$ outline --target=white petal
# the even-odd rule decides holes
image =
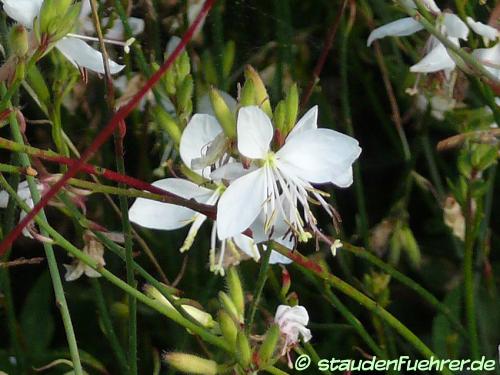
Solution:
[[[266,171],[264,167],[257,170],[235,180],[226,190],[222,195],[218,203],[217,218],[217,229],[218,235],[221,240],[238,235],[245,231],[252,224],[259,214],[266,199]]]
[[[471,17],[467,17],[467,23],[472,30],[477,34],[483,37],[486,41],[487,42],[492,41],[497,39],[499,35],[499,33],[497,29],[491,26],[485,24],[481,22],[473,20]]]
[[[434,0],[423,0],[422,2],[426,8],[430,11],[434,13],[440,13],[441,11],[440,9],[436,4]],[[416,5],[413,0],[402,0],[401,2],[403,6],[408,8],[415,9]]]
[[[56,47],[71,63],[77,67],[82,67],[101,74],[105,73],[103,61],[101,53],[91,47],[83,41],[77,38],[69,37],[65,37],[56,43]],[[126,66],[120,65],[109,59],[110,74],[115,74],[121,71]]]
[[[125,31],[123,24],[120,20],[115,20],[112,28],[107,31],[105,35],[106,38],[113,39],[121,40],[126,39]],[[132,35],[135,36],[142,33],[144,31],[145,25],[144,20],[140,18],[134,17],[129,17],[127,20],[132,32]],[[102,22],[105,26],[109,20],[108,18],[103,18]]]
[[[6,14],[11,18],[28,28],[32,28],[34,18],[39,14],[40,10],[43,0],[3,0],[3,8]]]
[[[193,210],[183,207],[142,198],[138,198],[131,207],[129,211],[130,221],[147,228],[165,230],[170,230],[180,228],[188,224],[195,214]],[[154,182],[153,185],[187,199],[194,199],[201,203],[205,203],[213,192],[197,185],[189,181],[181,179],[169,178]]]
[[[383,38],[387,36],[405,36],[410,35],[423,29],[423,26],[417,21],[410,17],[406,17],[408,18],[403,18],[384,25],[373,30],[368,37],[367,46],[370,46],[375,40]]]
[[[451,37],[460,39],[467,40],[469,29],[465,23],[456,15],[452,13],[443,13],[443,24],[445,27],[445,31],[447,35]]]
[[[215,117],[204,114],[195,114],[191,119],[184,130],[180,142],[179,151],[182,160],[187,167],[191,168],[193,159],[199,158],[203,156],[203,152],[207,150],[207,146],[223,131]],[[206,167],[208,168],[193,170],[197,173],[206,177],[210,176],[210,167]]]
[[[182,39],[177,36],[172,36],[167,43],[165,51],[165,58],[168,58],[173,52],[177,47],[180,44],[181,40]]]
[[[238,145],[238,149],[241,154],[252,159],[263,159],[267,154],[269,150],[270,144],[274,134],[274,129],[268,116],[257,106],[248,106],[240,109],[238,113],[237,125]]]
[[[318,106],[314,106],[304,114],[296,124],[289,134],[287,138],[288,139],[304,131],[313,129],[317,129]]]
[[[445,46],[441,42],[436,47],[431,50],[425,57],[416,64],[409,68],[411,72],[426,73],[436,72],[442,70],[450,70],[454,69],[456,65],[454,61],[450,56],[447,51]]]
[[[5,191],[0,191],[0,208],[6,208],[8,204],[9,200],[9,196],[7,192]]]
[[[247,255],[252,258],[256,261],[259,261],[260,257],[260,254],[256,244],[253,239],[245,235],[237,235],[232,238],[232,239],[238,248]]]
[[[492,64],[496,66],[500,66],[500,45],[498,42],[494,47],[488,48],[483,48],[474,50],[472,54],[478,60],[483,63],[485,68],[497,77],[497,79],[500,79],[500,69],[495,68],[487,65]]]
[[[350,167],[342,173],[337,175],[333,177],[331,182],[337,186],[343,188],[349,187],[353,182],[353,169],[354,168]]]
[[[243,176],[257,169],[253,165],[249,168],[245,169],[241,163],[237,162],[232,162],[222,166],[218,168],[210,174],[210,179],[217,181],[226,180],[231,181]]]
[[[215,116],[215,115],[210,98],[209,94],[205,94],[197,101],[197,112],[210,115]],[[228,107],[232,113],[235,113],[237,108],[237,102],[231,95],[226,92],[219,90],[218,92],[221,96]]]
[[[361,149],[356,139],[330,129],[323,129],[319,129],[306,131],[286,142],[276,155],[279,163],[279,168],[285,171],[312,183],[326,183],[332,181],[335,177],[346,173],[361,153]]]

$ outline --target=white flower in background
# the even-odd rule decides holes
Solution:
[[[209,177],[211,168],[208,163],[199,160],[211,160],[215,164],[219,163],[221,148],[212,144],[216,142],[224,142],[225,138],[221,128],[215,117],[205,114],[195,114],[184,130],[181,140],[179,149],[181,158],[185,165],[199,175]],[[200,227],[205,221],[207,217],[188,208],[142,198],[138,198],[130,208],[129,215],[131,221],[146,228],[164,230],[174,230],[191,224],[186,240],[180,250],[185,251],[190,248]],[[204,187],[187,180],[176,178],[169,178],[156,181],[152,185],[187,199],[193,199],[198,202],[209,205],[215,205],[225,187],[218,181]],[[215,221],[212,230],[210,256],[212,271],[223,274],[223,262],[227,250],[237,255],[236,247],[257,261],[260,256],[256,243],[249,237],[239,232],[221,242],[219,260],[215,260],[217,221]],[[269,263],[290,263],[288,259],[277,253],[273,252]],[[210,154],[215,152],[216,157]],[[202,164],[201,168],[196,164]]]
[[[32,199],[29,187],[27,181],[23,181],[18,184],[17,194],[30,208],[34,208],[34,203]],[[2,190],[0,193],[0,208],[7,208],[9,200],[9,196],[7,192]],[[22,232],[24,236],[33,239],[33,235],[35,231],[33,222],[31,222]],[[21,209],[19,221],[23,220],[27,213]],[[36,184],[39,191],[42,191],[44,185],[40,184]]]
[[[64,37],[55,43],[55,48],[59,50],[73,65],[79,68],[84,68],[101,74],[105,73],[102,55],[99,51],[95,50],[82,40],[80,39],[78,35],[68,34],[68,36]],[[39,14],[43,0],[1,0],[3,4],[3,8],[7,15],[16,21],[20,23],[29,29],[32,29],[34,20]],[[125,67],[109,60],[110,73],[114,74],[119,72]]]
[[[217,213],[218,233],[220,239],[229,238],[243,232],[252,225],[262,213],[265,219],[264,231],[269,238],[274,228],[280,226],[279,222],[285,222],[295,237],[304,242],[311,236],[305,229],[306,224],[316,230],[316,220],[309,205],[310,198],[318,202],[330,216],[334,216],[333,208],[324,200],[325,193],[311,185],[332,183],[340,187],[348,187],[353,183],[352,164],[360,154],[361,150],[356,139],[330,129],[317,129],[317,106],[310,109],[298,122],[289,134],[280,150],[275,152],[270,149],[274,133],[274,129],[268,116],[258,106],[250,106],[239,109],[237,124],[237,146],[240,154],[244,157],[255,161],[246,174],[232,181],[219,200]],[[302,207],[304,218],[300,215],[299,202]],[[229,164],[221,169],[228,168]]]
[[[476,49],[471,53],[477,60],[481,62],[488,71],[500,80],[500,43],[498,43],[500,36],[499,31],[495,28],[477,21],[475,21],[468,17],[467,21],[472,30],[483,38],[484,43],[487,47],[492,42],[496,42],[494,46],[489,48],[482,48]]]
[[[430,73],[443,70],[447,76],[456,67],[456,63],[443,44],[432,35],[427,42],[426,47],[427,55],[421,60],[410,68],[410,72],[425,73]],[[440,32],[444,34],[454,45],[459,46],[459,39],[467,40],[469,31],[467,26],[457,15],[450,13],[442,13],[434,2],[429,0],[424,2],[426,6],[429,10],[437,15],[436,22],[436,26]],[[387,36],[407,36],[422,30],[423,26],[416,20],[410,17],[406,17],[392,22],[375,29],[370,34],[366,45],[370,46],[375,40],[383,38]],[[415,7],[414,1],[408,1],[406,5],[411,7]]]
[[[94,34],[95,32],[94,23],[92,17],[92,10],[90,0],[83,0],[79,19],[80,21],[80,31],[86,34]],[[126,36],[123,23],[118,19],[113,19],[113,23],[110,29],[106,29],[104,37],[109,39],[120,40],[124,40]],[[127,21],[131,29],[133,36],[137,36],[143,32],[146,24],[142,18],[134,17],[128,17]],[[105,17],[101,19],[102,26],[106,26],[109,22],[111,18]]]
[[[83,251],[101,266],[105,266],[104,253],[104,246],[95,236],[91,231],[86,231],[83,236],[83,239],[85,243]],[[101,276],[100,274],[81,260],[75,259],[71,265],[64,265],[66,270],[65,279],[67,281],[75,281],[83,275],[92,278],[96,278]]]
[[[302,339],[305,342],[311,341],[312,336],[310,330],[306,327],[309,321],[309,316],[305,307],[297,305],[293,307],[285,305],[280,305],[277,309],[274,320],[279,327],[281,333],[285,339],[285,343],[281,354],[284,355]]]

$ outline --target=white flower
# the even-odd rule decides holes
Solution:
[[[103,256],[104,254],[104,246],[102,245],[91,231],[86,231],[83,236],[85,244],[83,252],[90,256],[99,266],[103,266],[106,264]],[[93,278],[100,277],[100,274],[81,260],[75,259],[71,265],[64,265],[66,270],[65,279],[67,281],[73,281],[78,279],[84,274],[88,277]]]
[[[274,320],[279,327],[281,333],[285,338],[285,344],[283,348],[282,355],[288,352],[290,348],[297,344],[302,337],[303,342],[308,342],[312,337],[310,330],[306,327],[309,321],[309,316],[307,310],[302,306],[295,306],[293,307],[285,305],[280,305],[277,309]]]
[[[59,50],[73,65],[79,68],[85,68],[101,74],[105,73],[102,55],[99,51],[95,50],[77,36],[73,34],[68,34],[69,36],[64,37],[55,43],[55,48]],[[9,17],[22,24],[29,29],[33,29],[33,21],[39,14],[43,0],[1,0],[3,3],[3,8]],[[112,74],[120,72],[125,67],[109,59],[109,67]]]
[[[431,36],[427,43],[426,48],[428,54],[420,61],[411,67],[409,71],[423,73],[429,73],[444,70],[447,75],[456,67],[456,63],[443,44],[435,37]],[[457,15],[450,13],[442,13],[433,1],[424,1],[427,8],[438,15],[436,25],[440,32],[444,34],[453,44],[459,46],[459,39],[467,40],[469,30],[467,26]],[[389,36],[405,36],[410,35],[423,29],[423,26],[416,20],[410,17],[406,17],[382,26],[372,31],[368,38],[367,45],[370,46],[373,41]],[[409,0],[406,5],[414,8],[415,4]]]
[[[485,44],[488,45],[490,41],[494,41],[498,39],[499,33],[497,29],[493,27],[478,21],[476,21],[470,17],[467,17],[466,21],[469,26],[474,32],[482,37]]]
[[[180,250],[185,251],[190,248],[200,227],[205,221],[207,217],[188,208],[176,205],[159,202],[142,198],[138,198],[131,207],[129,211],[130,220],[135,223],[147,228],[165,230],[173,230],[191,224],[186,240]],[[186,127],[181,138],[179,150],[182,161],[198,175],[209,177],[211,167],[193,168],[193,164],[199,164],[201,159],[213,159],[214,164],[219,163],[219,158],[210,156],[210,152],[213,151],[212,143],[224,138],[222,129],[215,117],[205,114],[195,114]],[[225,187],[217,181],[206,187],[200,186],[190,181],[177,178],[168,178],[154,182],[153,185],[187,199],[193,199],[198,202],[208,205],[215,205]],[[234,252],[236,246],[246,254],[256,260],[260,257],[256,243],[249,237],[240,232],[221,242],[221,247],[219,259],[216,265],[215,257],[217,222],[215,221],[212,231],[211,242],[211,267],[213,271],[223,273],[223,262],[226,250]],[[288,259],[277,253],[273,252],[269,263],[290,263]]]
[[[276,152],[271,150],[271,144],[274,134],[274,129],[268,116],[259,108],[254,106],[240,108],[237,121],[237,144],[240,155],[253,160],[257,168],[231,182],[219,201],[217,216],[219,238],[223,239],[231,237],[243,232],[252,225],[260,215],[265,215],[264,232],[269,237],[282,220],[299,240],[306,241],[309,235],[305,230],[305,224],[315,229],[316,220],[309,206],[309,199],[313,197],[333,217],[332,207],[322,198],[325,194],[311,185],[331,183],[341,187],[349,187],[352,183],[352,164],[358,157],[361,151],[357,141],[353,138],[330,129],[317,129],[317,107],[313,107],[298,122],[290,133],[281,149]],[[303,207],[304,219],[299,212],[298,203]]]
[[[17,195],[31,208],[35,207],[34,206],[27,180],[19,183],[17,190]],[[9,196],[7,192],[2,190],[0,193],[0,208],[7,208],[9,200]],[[34,229],[34,225],[32,221],[22,232],[24,236],[33,239]],[[21,209],[19,221],[21,221],[25,217],[27,213]],[[37,184],[37,187],[40,192],[43,188],[43,184]]]

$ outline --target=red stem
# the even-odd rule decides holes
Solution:
[[[169,69],[191,39],[202,21],[207,15],[216,0],[206,0],[200,12],[194,21],[190,26],[179,44],[158,71],[154,73],[142,88],[125,106],[121,107],[82,155],[68,171],[63,175],[61,179],[48,190],[34,207],[3,240],[0,244],[0,255],[2,255],[12,244],[22,231],[59,191],[61,188],[83,168],[85,164],[99,149],[113,133],[118,124],[125,119],[147,93],[161,78],[165,72]]]

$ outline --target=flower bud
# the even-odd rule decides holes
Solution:
[[[236,345],[236,341],[238,332],[238,328],[233,318],[224,310],[219,310],[218,320],[220,329],[225,340],[229,343],[231,348],[234,348]]]
[[[268,93],[263,82],[261,78],[254,68],[249,65],[247,65],[245,69],[245,75],[246,79],[252,80],[254,86],[255,92],[255,97],[256,103],[271,119],[273,116],[271,106]]]
[[[282,100],[276,105],[274,113],[274,123],[277,130],[278,128],[278,130],[281,135],[281,139],[279,144],[284,143],[284,139],[286,135],[288,132],[286,123],[287,123],[286,105],[285,101]]]
[[[250,365],[252,357],[252,353],[249,341],[247,337],[243,331],[239,331],[237,337],[237,359],[241,366],[245,369]]]
[[[181,84],[178,88],[176,98],[177,96],[177,102],[179,110],[184,113],[192,107],[192,101],[191,103],[193,91],[194,86],[192,77],[188,75],[184,79]]]
[[[209,92],[210,98],[215,115],[220,124],[228,138],[236,138],[236,122],[234,114],[230,110],[228,106],[220,94],[215,88],[211,88]]]
[[[220,291],[218,297],[219,295],[219,301],[221,305],[228,314],[234,318],[237,322],[242,323],[243,321],[243,316],[239,315],[238,311],[236,307],[230,297],[224,292]]]
[[[255,98],[256,95],[253,82],[249,79],[247,79],[244,83],[240,95],[240,99],[239,103],[241,107],[248,106],[256,105],[257,104]]]
[[[285,298],[290,288],[291,284],[291,279],[290,274],[286,268],[284,267],[282,267],[282,287],[280,292],[280,296],[281,294],[282,298]]]
[[[190,374],[211,375],[216,375],[218,372],[218,366],[216,362],[212,360],[205,359],[197,356],[185,353],[174,352],[163,355],[163,358],[169,365],[173,367],[177,370],[186,373]]]
[[[177,77],[177,82],[183,82],[184,80],[189,74],[191,70],[190,60],[188,54],[184,51],[179,57],[176,61],[175,65],[176,69]]]
[[[276,350],[279,338],[280,338],[280,330],[278,324],[273,324],[269,329],[259,350],[259,360],[261,365],[266,365],[272,358]]]
[[[244,294],[242,286],[240,277],[235,267],[230,267],[226,279],[227,285],[229,290],[229,294],[236,308],[239,315],[244,317],[245,307]]]
[[[229,76],[230,73],[234,63],[235,55],[235,45],[234,41],[228,41],[225,46],[224,50],[222,63],[223,69],[223,76],[225,77]]]
[[[73,4],[73,0],[44,0],[42,4],[37,22],[35,26],[37,36],[45,35],[49,36],[51,42],[55,42],[63,37],[72,30],[79,16],[81,8],[81,3]]]
[[[174,119],[171,115],[167,113],[164,109],[159,106],[155,106],[152,111],[156,121],[161,128],[167,132],[170,137],[175,143],[177,145],[179,145],[182,133],[178,123]]]
[[[288,134],[295,125],[297,118],[298,111],[299,107],[299,98],[297,85],[295,82],[290,89],[285,100],[286,125],[286,134]]]
[[[401,233],[400,233],[402,245],[413,267],[418,268],[421,263],[421,254],[419,246],[415,238],[413,233],[409,227],[407,225],[401,229]]]
[[[20,24],[16,24],[11,28],[9,35],[9,43],[13,54],[17,57],[23,57],[27,54],[29,47],[29,40],[28,33],[25,27]]]

